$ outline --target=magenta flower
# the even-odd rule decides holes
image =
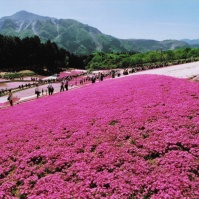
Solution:
[[[66,92],[59,93],[51,97],[47,97],[15,106],[0,110],[1,114],[0,120],[1,124],[0,131],[1,142],[0,151],[0,198],[75,198],[79,199],[90,198],[108,198],[112,199],[149,198],[154,199],[165,198],[187,198],[194,199],[199,198],[199,132],[198,83],[182,79],[177,79],[170,77],[154,75],[139,75],[113,79]]]

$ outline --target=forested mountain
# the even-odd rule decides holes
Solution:
[[[21,38],[39,36],[42,42],[46,42],[47,40],[51,40],[51,42],[55,42],[58,46],[63,48],[72,53],[77,54],[89,54],[97,51],[100,52],[130,52],[137,51],[144,52],[152,50],[157,50],[161,49],[166,50],[173,49],[190,46],[186,42],[173,40],[159,41],[151,40],[119,39],[109,35],[104,34],[97,29],[88,25],[83,24],[75,20],[69,19],[58,19],[49,17],[45,17],[24,11],[21,11],[11,16],[4,17],[0,19],[0,34],[13,36],[17,36]]]

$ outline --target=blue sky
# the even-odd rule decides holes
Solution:
[[[39,15],[65,19],[75,19],[82,23],[87,24],[96,28],[105,34],[111,35],[118,38],[125,39],[135,38],[136,39],[153,39],[157,40],[174,39],[199,39],[199,0],[0,0],[0,18],[4,16],[9,16],[21,10],[25,10]]]

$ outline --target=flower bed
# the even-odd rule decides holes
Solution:
[[[85,70],[69,70],[71,71],[60,72],[59,76],[57,77],[61,78],[71,76],[78,75],[82,75],[80,74],[85,73]]]
[[[118,199],[149,198],[155,199],[165,198],[186,198],[195,199],[199,197],[199,102],[198,83],[170,77],[151,75],[136,75],[123,78],[113,79],[55,95],[47,98],[43,98],[1,110],[0,123],[4,124],[0,128],[1,145],[0,150],[0,198],[27,198],[31,199],[40,198],[104,198]]]
[[[0,83],[5,82],[9,82],[10,80],[0,78]]]
[[[6,83],[3,83],[5,84],[1,86],[0,84],[0,90],[3,89],[7,89],[5,88],[9,89],[7,90],[17,88],[20,86],[18,85],[22,86],[21,85],[25,86],[23,85],[30,83],[28,82],[10,82]],[[30,82],[31,84],[33,83],[31,82]]]

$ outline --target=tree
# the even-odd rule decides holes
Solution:
[[[145,63],[149,63],[158,62],[156,61],[160,60],[160,56],[158,52],[151,51],[147,53],[144,57],[144,61]]]
[[[164,57],[167,61],[174,60],[175,59],[175,55],[174,51],[170,50],[169,50],[165,52],[165,56]]]
[[[181,49],[176,50],[174,52],[176,61],[177,60],[182,59],[186,59],[187,58],[187,54],[186,54],[185,50]]]

